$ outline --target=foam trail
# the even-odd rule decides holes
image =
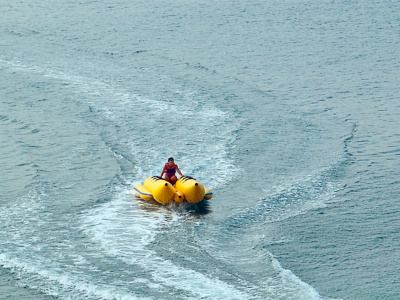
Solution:
[[[30,287],[39,290],[45,294],[63,299],[76,299],[82,297],[89,299],[122,300],[147,300],[153,298],[145,297],[140,297],[128,292],[121,292],[121,289],[112,285],[100,284],[94,283],[93,279],[87,277],[83,275],[78,275],[70,273],[61,273],[56,270],[52,270],[48,268],[44,268],[43,265],[32,263],[32,261],[27,261],[2,253],[0,256],[0,262],[3,267],[12,270],[13,273],[17,273],[23,283],[26,276],[30,277]],[[41,285],[36,286],[31,280],[37,281]],[[67,295],[74,295],[72,296],[65,296]]]
[[[229,151],[236,138],[235,133],[239,126],[241,121],[231,113],[225,112],[208,103],[209,95],[201,93],[195,90],[188,90],[176,83],[168,82],[168,78],[163,78],[164,83],[179,96],[173,99],[156,99],[132,93],[126,88],[96,79],[67,73],[42,67],[28,66],[16,61],[0,60],[0,63],[15,71],[36,74],[64,84],[64,88],[77,94],[76,101],[84,102],[110,122],[125,129],[118,139],[118,143],[130,148],[133,159],[140,172],[136,178],[142,181],[149,176],[156,175],[161,172],[161,167],[165,159],[172,155],[178,154],[177,160],[181,168],[187,175],[194,176],[212,189],[230,181],[240,170],[234,163],[234,158],[230,157]],[[151,138],[155,134],[159,136],[171,136],[171,138],[165,138],[162,147]],[[180,116],[176,120],[172,120],[166,125],[164,120],[166,114]],[[185,130],[179,130],[183,125]]]
[[[10,270],[18,279],[17,284],[38,290],[43,293],[62,299],[124,299],[128,300],[149,299],[148,297],[140,297],[125,287],[119,287],[111,281],[105,282],[98,280],[99,276],[93,275],[99,272],[90,262],[92,252],[76,251],[80,244],[71,244],[70,240],[65,240],[63,229],[66,223],[70,225],[71,234],[75,235],[72,215],[54,216],[54,212],[48,209],[49,191],[44,187],[35,187],[28,194],[4,207],[0,219],[0,225],[8,229],[0,231],[1,240],[8,242],[3,244],[0,250],[0,265]]]
[[[97,208],[89,211],[82,219],[84,232],[97,244],[107,256],[120,260],[133,267],[138,266],[149,274],[146,284],[160,285],[177,289],[184,290],[188,293],[193,294],[193,298],[226,299],[249,299],[247,294],[216,278],[209,277],[196,271],[175,265],[171,261],[161,258],[150,246],[158,234],[162,234],[164,229],[175,225],[182,217],[164,209],[154,210],[148,213],[137,209],[126,212],[128,203],[126,197],[132,193],[126,190],[117,200],[104,204]]]

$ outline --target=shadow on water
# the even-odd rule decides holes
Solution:
[[[135,200],[138,201],[138,208],[147,212],[155,212],[164,209],[175,212],[179,214],[186,214],[188,213],[193,216],[202,217],[212,212],[211,207],[209,201],[204,199],[200,202],[195,204],[191,204],[186,201],[181,202],[183,203],[178,203],[173,201],[165,205],[159,203],[152,199],[153,200],[146,201],[135,195]]]
[[[188,206],[187,211],[193,215],[195,215],[201,217],[206,215],[212,212],[211,207],[208,200],[204,200],[196,204],[192,204]]]

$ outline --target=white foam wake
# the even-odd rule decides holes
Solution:
[[[118,126],[120,135],[116,137],[118,143],[115,147],[125,147],[131,150],[131,159],[136,163],[136,179],[140,181],[149,176],[157,175],[169,156],[175,156],[176,160],[184,174],[195,177],[211,188],[214,188],[230,181],[239,170],[229,152],[236,138],[236,131],[240,125],[240,120],[230,112],[222,111],[209,101],[211,95],[175,82],[173,78],[162,77],[160,89],[160,95],[147,96],[131,92],[128,87],[121,86],[114,82],[86,76],[68,73],[64,71],[44,67],[30,66],[18,61],[0,60],[0,64],[14,71],[34,74],[59,83],[70,93],[75,95],[75,101],[86,104],[94,111],[113,126]]]
[[[149,211],[139,209],[136,204],[131,202],[132,196],[130,191],[123,191],[117,199],[89,211],[82,218],[82,228],[103,253],[113,259],[117,259],[128,265],[133,269],[138,268],[145,270],[145,274],[141,279],[144,284],[150,287],[167,287],[185,291],[184,294],[190,294],[192,299],[249,299],[248,295],[229,284],[217,278],[213,278],[194,270],[175,265],[172,261],[159,257],[150,245],[155,239],[158,234],[162,234],[163,229],[176,225],[182,217],[172,212],[161,208]]]

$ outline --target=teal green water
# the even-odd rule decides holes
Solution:
[[[0,6],[0,182],[0,299],[398,299],[400,288],[398,272],[400,236],[399,179],[399,56],[399,1],[377,1],[370,3],[351,1],[211,2],[179,1],[154,2],[100,1],[25,1]],[[183,173],[195,177],[213,190],[213,199],[193,208],[187,204],[160,206],[138,200],[133,193],[133,186],[151,175],[158,175],[169,156],[174,157]]]

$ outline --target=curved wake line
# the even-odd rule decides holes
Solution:
[[[88,105],[91,111],[101,116],[112,126],[117,126],[122,133],[114,143],[116,148],[121,146],[131,151],[129,160],[135,163],[135,180],[143,181],[147,177],[159,174],[166,158],[174,155],[181,169],[187,175],[195,177],[211,188],[224,184],[230,181],[241,170],[234,163],[234,158],[229,157],[230,149],[236,138],[235,132],[240,125],[240,121],[230,113],[219,110],[208,102],[209,95],[194,90],[190,90],[176,83],[171,84],[165,83],[171,95],[167,96],[160,95],[158,100],[133,94],[126,88],[92,78],[69,74],[51,69],[25,65],[21,62],[4,60],[0,59],[0,64],[4,65],[14,71],[25,72],[39,75],[62,84],[63,88],[78,94],[75,101]],[[165,120],[165,115],[176,115],[178,120]],[[126,153],[126,151],[116,151],[116,153]]]
[[[76,252],[75,247],[79,245],[72,244],[60,234],[57,222],[63,222],[54,218],[54,212],[47,208],[46,201],[47,195],[45,189],[33,189],[30,193],[5,206],[0,217],[2,229],[0,233],[1,240],[4,241],[0,250],[0,266],[9,270],[17,279],[16,284],[23,287],[27,287],[45,294],[63,299],[110,299],[127,300],[150,299],[146,297],[138,297],[133,293],[109,284],[94,280],[89,269],[84,273],[81,266],[86,264],[84,256],[88,253]]]
[[[21,282],[21,286],[27,285],[29,288],[37,290],[47,295],[58,297],[65,299],[76,299],[76,297],[93,297],[108,300],[142,300],[153,299],[146,297],[139,297],[129,293],[120,292],[120,289],[114,286],[94,283],[83,275],[68,273],[57,270],[46,269],[40,264],[36,264],[30,260],[25,261],[10,255],[0,253],[0,265],[5,268],[9,269],[13,273],[17,275]],[[30,279],[23,279],[28,277]]]
[[[325,207],[328,202],[335,198],[335,192],[341,189],[336,179],[338,170],[345,161],[340,160],[327,169],[321,169],[308,176],[299,178],[290,178],[287,182],[263,191],[267,196],[261,198],[255,206],[247,208],[242,212],[233,216],[226,220],[228,227],[246,229],[250,226],[260,223],[269,223],[278,222],[307,212],[319,208]]]
[[[118,199],[91,210],[82,219],[82,229],[108,257],[122,261],[134,269],[138,267],[146,272],[146,278],[142,278],[143,282],[150,286],[155,286],[159,285],[170,288],[181,290],[193,295],[194,300],[198,297],[210,299],[246,299],[250,297],[245,293],[236,289],[231,285],[216,278],[212,278],[196,271],[175,265],[170,261],[159,257],[155,251],[151,249],[150,245],[155,239],[158,234],[162,234],[163,228],[175,226],[181,217],[175,214],[171,214],[165,210],[142,212],[137,208],[126,215],[126,206],[129,202],[125,198],[131,196],[131,191],[125,191]]]
[[[297,286],[301,287],[301,291],[304,293],[303,297],[306,298],[310,299],[321,300],[322,298],[318,292],[311,286],[304,282],[291,271],[283,268],[277,259],[271,254],[270,255],[271,259],[273,268],[278,271],[281,275],[282,281],[287,283],[291,283]],[[300,299],[300,295],[294,295],[292,296],[299,297]],[[295,289],[298,291],[298,288]]]

